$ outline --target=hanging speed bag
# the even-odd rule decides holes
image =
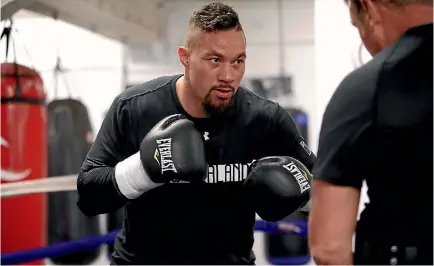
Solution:
[[[1,68],[1,184],[24,181],[42,179],[47,177],[47,138],[46,134],[47,120],[44,85],[40,76],[36,71],[25,66],[14,63],[2,63]],[[41,193],[1,199],[1,254],[41,247],[46,246],[46,193]],[[42,259],[23,264],[36,265],[44,264]]]
[[[91,124],[87,109],[80,101],[73,99],[58,99],[48,103],[48,128],[49,166],[48,171],[50,177],[66,175],[77,174],[93,142],[93,136]],[[48,199],[48,205],[49,243],[53,244],[82,238],[100,234],[99,216],[89,217],[81,213],[76,204],[76,198],[77,196],[75,191],[62,192],[50,193]],[[55,264],[76,265],[85,265],[89,264],[95,260],[99,254],[99,248],[92,250],[74,253],[74,254],[57,257],[51,259]]]

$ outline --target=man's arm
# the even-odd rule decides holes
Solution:
[[[131,133],[135,130],[132,130],[131,119],[129,111],[124,105],[124,102],[117,97],[112,104],[102,124],[95,141],[89,151],[78,176],[77,185],[77,190],[78,194],[77,205],[84,214],[91,216],[115,211],[121,207],[127,202],[127,198],[121,193],[115,180],[115,166],[129,156],[134,153]]]
[[[272,136],[274,144],[273,151],[274,155],[280,156],[281,155],[286,156],[290,156],[298,160],[305,165],[308,170],[311,171],[313,167],[316,157],[314,153],[310,149],[305,142],[303,137],[301,135],[294,120],[289,113],[289,112],[279,105],[278,104],[273,119],[273,132]]]
[[[319,140],[318,157],[313,170],[312,199],[309,220],[309,246],[312,257],[317,264],[347,264],[353,264],[352,241],[356,225],[360,194],[362,183],[369,171],[371,164],[370,159],[373,155],[370,149],[372,145],[372,100],[370,88],[351,82],[354,78],[350,76],[338,88],[327,106],[323,119]]]
[[[352,243],[352,239],[356,224],[356,220],[358,209],[360,191],[354,188],[335,185],[319,180],[314,180],[312,186],[312,193],[308,227],[310,252],[316,264],[321,265],[351,265],[353,262]]]

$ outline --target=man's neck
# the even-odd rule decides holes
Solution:
[[[389,14],[392,16],[390,28],[391,30],[387,31],[386,36],[386,41],[387,39],[390,45],[392,43],[407,31],[412,28],[433,22],[433,9],[432,5],[415,5],[417,4],[401,7],[397,7],[396,11]]]
[[[177,96],[184,110],[191,116],[195,118],[203,118],[207,117],[207,116],[206,112],[205,112],[201,102],[191,93],[191,88],[189,83],[187,79],[183,76],[176,81],[176,90]]]

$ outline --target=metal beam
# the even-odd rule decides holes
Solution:
[[[50,16],[89,30],[109,38],[128,43],[139,44],[154,42],[159,39],[158,30],[158,22],[154,19],[160,17],[157,13],[156,6],[152,5],[153,1],[149,0],[101,0],[101,2],[94,0],[38,0],[33,4],[27,8],[32,11]],[[135,8],[139,11],[133,12],[127,12]]]
[[[22,9],[26,8],[32,4],[35,0],[2,0],[1,3],[1,21],[9,19],[17,12]]]

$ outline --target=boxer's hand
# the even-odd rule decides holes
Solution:
[[[249,198],[252,202],[256,212],[262,219],[270,222],[274,222],[282,219],[305,206],[310,198],[311,183],[312,177],[310,173],[304,165],[294,158],[288,157],[268,157],[262,158],[252,163],[249,173],[244,184]]]
[[[207,175],[208,167],[205,157],[204,141],[201,134],[196,130],[192,121],[188,120],[185,116],[176,114],[168,117],[160,121],[146,136],[143,140],[140,147],[140,158],[144,169],[151,180],[155,183],[164,183],[175,179],[180,180],[187,181],[191,183],[204,181]]]
[[[201,135],[195,128],[193,123],[184,116],[180,115],[172,115],[162,120],[152,128],[142,141],[140,151],[121,162],[118,163],[115,168],[115,181],[120,192],[126,197],[130,199],[134,199],[146,192],[173,180],[181,180],[191,182],[198,182],[203,181],[206,177],[208,169],[208,165],[205,158],[204,143]]]

